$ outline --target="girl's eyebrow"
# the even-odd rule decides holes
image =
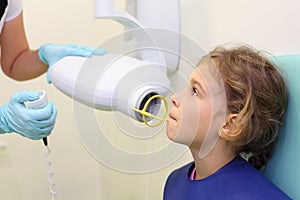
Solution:
[[[200,89],[202,93],[203,91],[203,94],[206,94],[206,91],[205,90],[199,82],[193,78],[190,80],[191,85],[197,85]]]

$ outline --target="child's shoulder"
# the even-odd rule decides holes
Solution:
[[[215,173],[205,179],[193,181],[189,180],[189,175],[194,166],[193,162],[189,163],[182,167],[172,172],[168,179],[166,187],[176,189],[177,192],[180,189],[182,193],[188,196],[191,191],[195,194],[202,198],[216,199],[220,198],[225,199],[284,199],[291,199],[282,192],[282,191],[269,180],[260,172],[253,167],[253,166],[243,159],[239,157],[237,157]],[[204,194],[203,191],[207,191]]]
[[[291,199],[287,195],[268,179],[259,171],[241,157],[237,157],[230,163],[218,172],[216,173],[221,173],[214,179],[220,184],[225,185],[225,188],[230,191],[230,190],[235,191],[233,194],[244,198],[241,199],[248,199],[249,196],[253,199]]]

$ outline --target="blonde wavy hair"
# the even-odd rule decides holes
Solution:
[[[284,117],[286,112],[288,100],[288,92],[285,79],[277,66],[266,57],[263,52],[258,51],[251,47],[245,45],[229,49],[220,46],[213,50],[209,54],[219,69],[224,82],[227,100],[227,109],[232,114],[237,114],[236,127],[242,130],[240,136],[233,141],[231,141],[234,146],[237,153],[246,153],[250,155],[249,162],[258,169],[265,165],[272,155]]]

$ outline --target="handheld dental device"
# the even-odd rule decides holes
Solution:
[[[38,99],[33,101],[29,101],[25,103],[25,106],[30,109],[36,109],[45,107],[48,103],[48,101],[47,96],[45,91],[42,90],[38,91],[39,95]],[[48,144],[47,137],[44,137],[43,140],[44,145],[47,146]]]

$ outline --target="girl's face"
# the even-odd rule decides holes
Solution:
[[[170,109],[169,118],[167,121],[167,126],[166,130],[168,138],[174,142],[184,144],[190,146],[190,148],[195,148],[200,149],[203,142],[205,136],[210,125],[212,113],[212,109],[211,96],[210,96],[206,81],[202,77],[199,69],[207,64],[203,63],[198,66],[194,71],[190,77],[189,82],[188,88],[178,93],[174,94],[171,98],[173,105]]]

